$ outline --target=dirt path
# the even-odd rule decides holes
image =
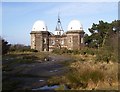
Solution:
[[[67,71],[67,67],[66,67],[61,63],[63,62],[67,62],[71,60],[71,58],[66,56],[58,55],[49,55],[49,58],[51,58],[47,61],[40,63],[39,62],[28,64],[22,64],[15,67],[14,70],[7,73],[8,72],[4,73],[10,77],[10,80],[18,80],[20,81],[20,85],[18,85],[17,89],[31,89],[39,87],[47,84],[47,80],[51,77],[53,76],[57,76],[57,75],[59,76],[63,74]]]

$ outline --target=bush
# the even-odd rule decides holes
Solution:
[[[69,73],[68,73],[67,77],[70,81],[72,83],[78,83],[82,82],[83,83],[87,82],[91,79],[93,82],[97,82],[103,78],[103,76],[102,72],[101,72],[98,70],[86,70],[81,72],[81,73],[75,70],[73,70]]]
[[[73,54],[75,55],[79,54],[83,55],[87,54],[94,55],[98,53],[97,49],[89,48],[84,48],[80,50],[68,50],[67,48],[63,48],[61,49],[55,49],[51,52],[57,54],[65,54],[63,53],[68,54]]]
[[[32,49],[29,50],[32,52],[38,52],[38,50]]]
[[[111,59],[111,54],[98,54],[96,57],[96,61],[100,61],[99,62],[101,61],[109,63],[109,62]]]
[[[86,54],[95,55],[97,53],[97,49],[89,48],[85,48],[81,50],[80,53],[80,54],[85,55]]]
[[[57,48],[53,50],[52,53],[58,54],[71,53],[71,51],[66,48],[63,48],[59,49]]]
[[[96,83],[104,78],[103,73],[102,72],[98,70],[94,70],[90,69],[90,70],[85,69],[85,70],[79,72],[78,70],[74,69],[72,69],[66,76],[66,78],[70,81],[70,85],[72,85],[76,86],[76,87],[73,88],[81,87],[84,88],[86,88],[89,81],[91,80],[95,83]],[[72,88],[74,87],[73,86],[72,87]]]
[[[114,53],[110,51],[105,49],[106,48],[103,48],[99,49],[98,53],[96,55],[96,59],[95,60],[100,62],[101,61],[109,63],[110,60],[112,60],[112,53]]]

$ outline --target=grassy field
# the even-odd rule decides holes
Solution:
[[[30,74],[23,74],[20,72],[24,72],[29,70],[30,69],[32,70],[32,68],[29,68],[33,63],[33,65],[36,63],[41,63],[46,61],[50,61],[54,60],[49,56],[55,57],[57,62],[59,62],[60,61],[59,57],[61,57],[63,58],[61,60],[65,62],[61,62],[60,64],[66,67],[67,71],[66,73],[60,76],[59,74],[58,76],[59,71],[56,75],[52,76],[48,77],[44,76],[47,78],[47,85],[61,85],[60,88],[56,89],[57,90],[64,90],[64,84],[68,89],[75,90],[118,90],[118,64],[117,62],[109,61],[109,63],[107,62],[96,62],[96,55],[94,54],[84,54],[86,53],[81,54],[77,52],[77,54],[68,54],[64,53],[60,56],[60,54],[58,58],[58,55],[52,53],[34,52],[13,52],[3,56],[2,61],[2,67],[3,77],[2,82],[3,86],[3,90],[9,90],[18,89],[20,84],[24,83],[19,80],[15,80],[13,81],[14,78],[40,78],[41,74],[44,74],[44,72],[38,75],[35,75],[37,70]],[[49,68],[49,63],[48,65],[48,70],[53,68],[56,66],[52,66],[52,68]],[[39,67],[38,70],[40,70],[40,67],[38,66],[34,66],[33,68],[35,67]],[[66,59],[62,56],[69,58],[72,58],[70,59]],[[47,75],[49,76],[49,74],[45,74]]]
[[[116,62],[112,62],[112,61],[108,63],[106,62],[96,62],[95,57],[97,56],[93,55],[72,55],[71,57],[75,59],[73,62],[69,63],[65,63],[65,66],[66,64],[69,68],[69,71],[63,76],[56,76],[52,78],[48,81],[48,83],[53,84],[58,84],[63,85],[61,84],[67,85],[68,88],[74,90],[118,90],[118,63]]]

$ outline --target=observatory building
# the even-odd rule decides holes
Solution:
[[[67,48],[69,50],[80,50],[84,45],[84,39],[83,41],[84,35],[84,31],[82,25],[79,20],[72,20],[68,25],[67,31],[65,33],[64,31],[61,24],[61,21],[58,15],[58,19],[57,24],[55,30],[55,34],[54,34],[51,32],[49,32],[47,26],[44,21],[39,20],[35,22],[32,28],[32,30],[30,34],[31,34],[31,49],[34,49],[40,51],[51,51],[55,49],[55,48],[59,48],[59,49],[63,48]]]

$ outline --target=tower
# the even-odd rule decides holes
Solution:
[[[62,27],[62,24],[61,23],[59,13],[58,15],[58,19],[57,24],[55,30],[55,35],[62,35],[64,31]]]
[[[68,28],[68,30],[66,34],[67,34],[67,48],[70,50],[77,50],[81,49],[84,45],[84,39],[83,41],[84,33],[82,25],[79,20],[73,20],[69,23]]]
[[[49,51],[49,32],[47,31],[47,27],[44,21],[39,20],[35,22],[33,26],[32,30],[30,34],[31,34],[31,49],[34,49],[40,51]]]

